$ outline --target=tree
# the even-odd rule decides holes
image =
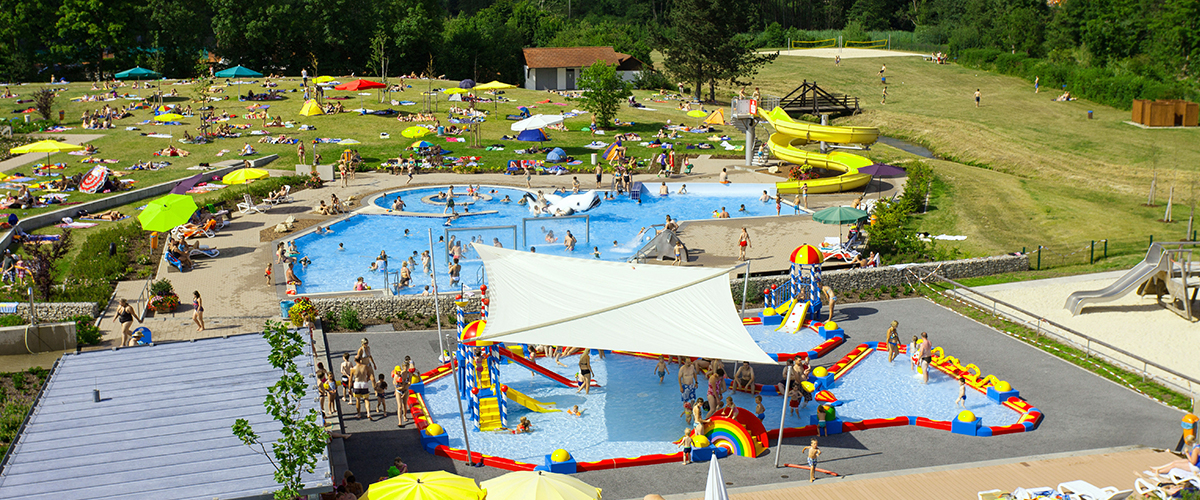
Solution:
[[[731,0],[673,0],[668,18],[670,25],[670,30],[659,30],[654,32],[654,41],[665,56],[664,64],[667,70],[679,80],[694,83],[696,99],[701,99],[701,85],[708,81],[710,90],[709,100],[715,99],[715,82],[725,80],[736,82],[741,77],[754,74],[760,66],[774,59],[778,54],[760,54],[755,51],[752,38],[738,35],[749,30],[748,14],[742,5]]]
[[[301,474],[314,472],[317,458],[325,450],[329,436],[319,422],[319,411],[313,407],[303,412],[300,407],[306,397],[307,384],[296,363],[297,359],[304,355],[305,340],[298,331],[290,330],[284,324],[268,320],[264,326],[263,336],[272,348],[268,358],[272,366],[284,372],[280,380],[269,389],[264,405],[271,416],[282,425],[281,434],[278,440],[272,444],[272,452],[268,454],[264,444],[246,419],[237,419],[232,426],[232,431],[243,443],[261,453],[269,459],[276,470],[274,477],[281,488],[273,493],[276,500],[291,500],[300,496],[303,485]]]
[[[36,110],[41,115],[44,120],[50,120],[52,116],[54,102],[57,95],[52,89],[47,88],[43,88],[36,91],[32,94]]]
[[[131,18],[137,10],[136,6],[126,0],[64,0],[58,11],[59,18],[56,25],[61,41],[52,46],[52,50],[64,57],[93,62],[92,76],[99,78],[103,73],[103,63],[106,52],[119,48],[128,48],[131,40]]]
[[[623,81],[616,73],[616,67],[599,60],[582,71],[576,83],[583,92],[582,97],[575,99],[581,102],[583,107],[594,115],[599,125],[605,126],[609,125],[616,114],[621,101],[632,95],[632,85],[628,82]]]
[[[44,301],[50,301],[52,292],[56,284],[55,271],[58,261],[68,253],[71,248],[71,229],[63,228],[59,239],[48,245],[41,245],[34,242],[23,244],[23,249],[30,257],[30,261],[33,267],[32,272],[32,281]]]

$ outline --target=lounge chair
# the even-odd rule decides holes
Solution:
[[[1024,488],[1018,487],[1012,491],[1012,498],[1015,500],[1033,500],[1053,495],[1056,491],[1049,487],[1044,487]]]
[[[210,248],[205,246],[199,246],[199,247],[191,249],[189,255],[193,257],[201,256],[210,258],[219,256],[219,250],[214,248]]]
[[[244,195],[244,201],[237,205],[240,214],[260,213],[264,213],[271,208],[271,204],[255,204],[248,193]]]
[[[1058,492],[1064,495],[1070,494],[1074,498],[1079,498],[1083,500],[1122,500],[1128,497],[1132,493],[1132,489],[1128,490],[1120,490],[1115,487],[1107,487],[1103,488],[1097,487],[1085,481],[1078,480],[1068,482],[1059,484],[1057,488]]]
[[[210,238],[215,236],[215,230],[217,226],[215,219],[211,219],[200,227],[185,225],[178,226],[171,231],[171,236],[177,239],[184,238],[192,238],[200,236],[204,236]]]
[[[1174,468],[1162,475],[1171,479],[1170,480],[1176,484],[1191,483],[1192,487],[1200,488],[1200,476],[1193,472],[1177,468]]]
[[[171,256],[169,252],[164,252],[164,258],[170,265],[175,267],[182,272],[186,272],[186,270],[181,262],[175,257]]]
[[[1136,478],[1135,481],[1134,491],[1144,498],[1157,498],[1163,500],[1173,499],[1178,492],[1184,486],[1178,485],[1171,481],[1162,479],[1157,480],[1157,484],[1143,478]]]

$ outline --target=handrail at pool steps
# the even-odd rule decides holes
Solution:
[[[1045,333],[1062,341],[1083,348],[1087,357],[1095,356],[1127,370],[1141,373],[1144,380],[1149,377],[1177,391],[1190,395],[1193,401],[1200,399],[1200,380],[1188,376],[1132,353],[1011,304],[992,297],[941,275],[934,273],[929,276],[956,286],[953,293],[958,297],[951,297],[942,292],[943,295],[989,313],[985,303],[980,300],[967,297],[958,292],[962,290],[992,303],[990,314],[997,316],[1004,316],[1026,325],[1033,323],[1038,336]],[[1108,354],[1093,350],[1092,344],[1097,345],[1128,358],[1128,360],[1122,360]],[[1150,367],[1180,380],[1177,381],[1149,371]],[[997,309],[997,305],[1001,305],[1024,316]],[[1063,334],[1073,335],[1083,340],[1083,344]],[[1043,324],[1055,327],[1059,332],[1046,328]],[[1144,364],[1141,369],[1136,369],[1136,363]]]

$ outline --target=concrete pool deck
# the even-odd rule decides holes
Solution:
[[[882,340],[889,321],[898,318],[902,337],[927,331],[933,343],[966,363],[973,363],[1009,382],[1047,415],[1039,430],[1029,433],[978,439],[917,427],[879,429],[822,438],[823,462],[831,470],[852,476],[925,467],[940,467],[1053,453],[1075,452],[1133,445],[1169,448],[1177,443],[1182,412],[1160,404],[924,299],[902,299],[889,301],[851,304],[839,309],[834,318],[847,330],[847,342],[814,364],[826,366],[866,340]],[[397,455],[414,471],[445,470],[483,480],[506,473],[495,468],[476,468],[422,451],[414,426],[397,429],[395,400],[388,398],[389,416],[373,421],[346,418],[346,430],[355,436],[345,442],[349,466],[361,479],[376,480]],[[579,479],[604,489],[606,498],[639,498],[648,493],[681,494],[702,490],[707,473],[707,465],[666,464],[578,474]],[[420,370],[433,368],[439,347],[436,332],[348,333],[327,333],[331,355],[336,358],[359,347],[361,337],[369,338],[378,366],[391,367],[410,355]],[[788,439],[758,459],[731,457],[720,462],[725,479],[733,487],[767,485],[795,486],[801,481],[807,486],[807,475],[798,470],[773,468],[774,453],[782,453],[782,462],[801,462],[800,449],[808,444],[808,438]],[[758,375],[768,381],[780,371],[775,366],[755,366]],[[978,487],[974,492],[995,487],[1043,486],[1023,483]],[[1131,478],[1115,485],[1127,488]],[[455,420],[444,425],[461,425]]]

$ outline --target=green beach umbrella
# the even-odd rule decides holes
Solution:
[[[142,68],[139,66],[134,68],[120,72],[113,76],[117,79],[124,79],[133,78],[140,79],[145,78],[149,79],[153,78],[157,78],[161,76],[160,74],[152,70]]]
[[[143,229],[148,231],[167,232],[182,224],[186,223],[197,210],[197,205],[191,196],[176,194],[169,194],[150,202],[142,212],[137,217]]]
[[[836,206],[820,210],[812,215],[813,220],[827,224],[844,224],[853,223],[866,218],[870,215],[865,211],[849,207]]]
[[[216,78],[229,78],[252,77],[262,77],[262,74],[239,65],[215,73]]]

